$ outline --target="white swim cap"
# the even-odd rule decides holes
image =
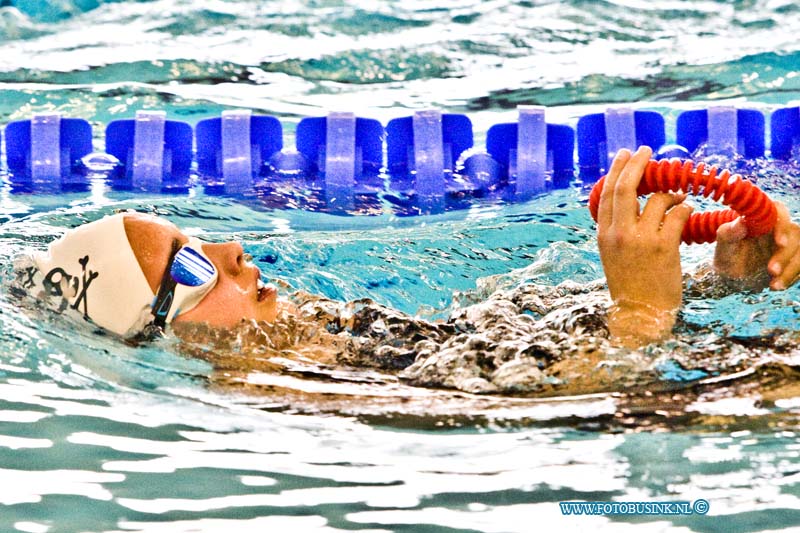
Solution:
[[[17,279],[15,284],[32,296],[64,312],[75,313],[103,328],[126,337],[141,333],[154,319],[152,308],[155,297],[127,238],[124,223],[125,214],[121,213],[104,218],[69,231],[61,238],[51,243],[47,252],[38,252],[15,261]],[[179,313],[193,308],[212,287],[216,281],[216,272],[212,283],[203,284],[202,294],[191,294],[192,298],[181,297],[170,310],[165,322],[170,322]]]

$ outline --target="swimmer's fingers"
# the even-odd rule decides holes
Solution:
[[[620,228],[627,227],[636,223],[639,213],[639,206],[637,190],[647,164],[652,156],[652,150],[646,146],[641,146],[633,155],[622,170],[614,187],[614,207],[612,215],[612,223]]]
[[[668,210],[673,207],[683,202],[686,198],[686,194],[662,193],[654,193],[648,200],[639,219],[640,226],[654,231],[658,231]]]
[[[680,246],[682,232],[694,209],[690,204],[681,202],[670,210],[665,216],[660,235],[670,244],[676,246]]]
[[[769,271],[777,270],[781,271],[779,275],[772,276],[770,287],[774,290],[783,290],[797,282],[800,277],[800,254],[796,253],[788,259],[785,263],[780,263],[785,259],[777,257],[783,250],[781,250],[769,261]],[[775,268],[778,263],[780,268]]]
[[[614,198],[614,188],[621,172],[631,157],[631,152],[626,149],[621,149],[616,155],[608,172],[604,179],[604,183],[599,202],[598,209],[598,227],[605,228],[611,224],[614,208],[613,204]]]
[[[778,210],[778,218],[774,232],[774,237],[777,248],[768,262],[768,271],[772,278],[770,285],[774,290],[781,290],[796,282],[800,272],[800,226],[792,222],[787,209],[783,204],[776,202]]]

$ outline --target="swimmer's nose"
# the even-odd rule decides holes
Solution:
[[[244,267],[246,262],[244,251],[240,243],[234,242],[228,242],[226,243],[207,243],[203,245],[203,250],[217,267],[220,270],[234,276],[240,273]]]

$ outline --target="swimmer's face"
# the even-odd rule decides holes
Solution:
[[[218,244],[212,243],[203,244],[203,251],[214,264],[218,272],[218,282],[197,306],[175,318],[173,323],[186,322],[205,323],[213,327],[228,328],[235,326],[244,318],[272,322],[277,314],[277,290],[270,285],[259,294],[258,285],[260,270],[246,258],[240,244],[232,242]],[[175,241],[182,245],[189,239],[171,222],[151,216],[139,214],[125,215],[124,223],[128,239],[141,268],[153,292],[157,292]]]

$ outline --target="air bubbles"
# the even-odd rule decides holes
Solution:
[[[112,155],[100,152],[93,152],[83,157],[81,161],[84,166],[89,172],[102,173],[106,173],[111,171],[119,165],[120,161]]]
[[[677,158],[682,160],[691,159],[691,153],[683,146],[676,144],[666,144],[659,149],[655,156],[656,160],[670,159]]]

